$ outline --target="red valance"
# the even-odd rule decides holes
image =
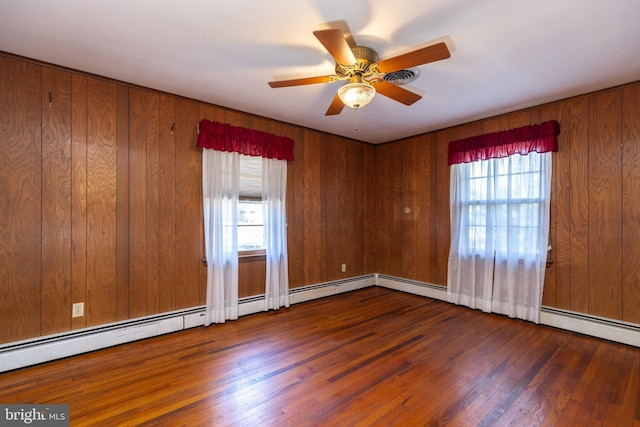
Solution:
[[[290,161],[294,161],[293,152],[294,142],[291,138],[274,135],[264,132],[211,121],[204,119],[200,121],[198,139],[197,145],[203,148],[221,151],[234,152],[247,155]]]
[[[492,158],[501,158],[516,154],[526,155],[531,152],[543,153],[558,150],[557,137],[560,132],[559,122],[555,121],[549,121],[538,125],[526,126],[505,131],[497,132],[449,142],[448,165],[484,160]]]

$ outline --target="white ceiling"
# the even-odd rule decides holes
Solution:
[[[629,82],[640,80],[640,0],[347,0],[179,0],[0,0],[0,50],[279,120],[372,143],[381,143]],[[341,82],[272,89],[266,83],[273,80],[333,74],[335,63],[312,32],[336,21],[346,21],[358,44],[374,48],[382,59],[444,39],[452,51],[451,58],[418,67],[419,79],[403,87],[422,95],[422,99],[409,107],[379,95],[367,106],[357,111],[357,132],[355,110],[345,108],[339,116],[324,115]]]

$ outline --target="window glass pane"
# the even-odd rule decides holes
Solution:
[[[246,251],[253,250],[264,249],[264,245],[263,226],[238,226],[238,251]]]
[[[487,194],[488,182],[487,177],[479,177],[475,178],[470,178],[470,194],[469,196],[470,200],[478,201],[482,201],[487,200]]]
[[[263,225],[263,221],[262,202],[258,201],[240,200],[238,204],[238,224],[243,226],[248,225]]]
[[[496,184],[495,189],[495,199],[503,201],[507,199],[509,188],[509,175],[497,175],[495,181]],[[502,163],[504,162],[500,162],[500,164]]]
[[[469,248],[471,253],[484,253],[486,246],[486,227],[482,226],[470,226],[469,231],[469,237],[470,235],[469,244]]]
[[[243,251],[260,249],[264,249],[263,220],[262,201],[244,200],[240,200],[238,204],[238,250]]]

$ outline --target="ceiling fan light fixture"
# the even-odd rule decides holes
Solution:
[[[361,81],[347,84],[341,87],[338,91],[338,96],[345,106],[356,109],[364,107],[374,98],[376,91],[374,87],[370,84]]]

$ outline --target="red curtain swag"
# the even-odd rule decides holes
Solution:
[[[502,158],[517,154],[525,155],[534,151],[540,153],[558,151],[557,137],[560,132],[559,122],[555,121],[549,121],[541,124],[529,126],[467,138],[449,142],[448,165],[472,162],[478,160],[484,160],[492,158]]]
[[[290,161],[294,161],[293,152],[294,142],[291,138],[274,135],[264,132],[211,121],[204,119],[199,122],[198,146],[203,148],[229,152],[236,152],[247,155]]]

